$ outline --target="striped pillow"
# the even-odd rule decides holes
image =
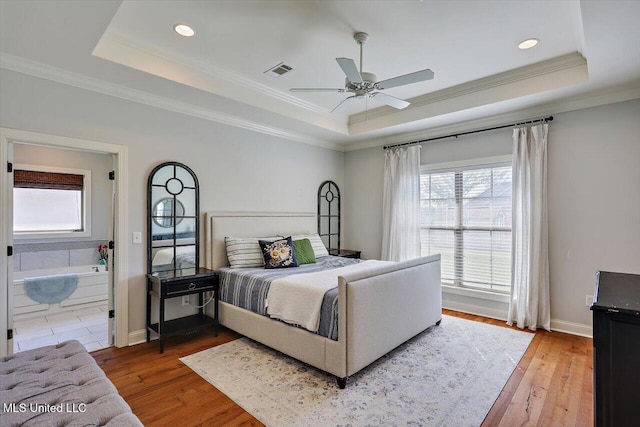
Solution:
[[[316,258],[330,255],[327,250],[327,249],[318,234],[311,234],[309,235],[296,235],[292,236],[292,240],[295,241],[305,239],[309,239],[314,252]]]
[[[246,238],[225,237],[225,243],[228,261],[231,268],[247,268],[264,267],[264,259],[258,240],[272,241],[283,238],[280,236],[274,236],[276,237]]]

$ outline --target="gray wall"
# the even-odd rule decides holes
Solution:
[[[201,212],[213,210],[238,211],[306,211],[315,212],[317,188],[322,181],[330,179],[342,187],[344,171],[343,154],[335,151],[302,144],[154,108],[2,69],[0,73],[1,87],[0,126],[124,145],[128,146],[129,154],[129,216],[127,220],[130,231],[141,231],[146,235],[146,183],[149,172],[158,164],[165,161],[176,161],[184,163],[194,170],[199,179],[201,190]],[[136,331],[144,328],[145,302],[146,245],[133,245],[128,238],[129,266],[129,330]]]
[[[624,272],[640,274],[640,100],[560,114],[551,126],[553,130],[549,138],[549,244],[552,317],[578,323],[591,323],[591,315],[585,304],[585,294],[593,295],[595,270]]]
[[[111,218],[112,194],[112,185],[108,178],[108,173],[112,168],[112,155],[85,152],[23,144],[14,144],[14,164],[20,164],[37,165],[91,170],[91,236],[81,238],[18,240],[14,239],[14,271],[82,265],[97,264],[98,258],[97,246],[105,243],[108,237],[108,224]]]
[[[185,163],[195,171],[201,183],[201,210],[315,211],[317,186],[326,179],[334,180],[343,190],[343,248],[363,250],[363,257],[374,258],[380,256],[383,157],[381,148],[342,153],[289,141],[170,112],[28,76],[2,69],[0,73],[0,126],[126,145],[129,149],[129,230],[146,231],[146,179],[151,169],[160,162],[172,160]],[[640,273],[640,100],[555,115],[549,135],[549,210],[552,318],[584,325],[590,323],[590,313],[585,306],[584,295],[593,293],[594,272],[599,269]],[[428,144],[422,150],[423,161],[433,163],[505,154],[511,151],[510,131],[506,130]],[[146,256],[145,245],[132,245],[129,240],[130,331],[144,328],[144,279]]]
[[[555,115],[555,119],[550,125],[549,139],[548,178],[550,276],[551,294],[551,317],[558,322],[591,325],[591,314],[585,303],[585,295],[593,295],[595,270],[604,270],[640,273],[640,119],[640,100],[625,102]],[[383,169],[384,165],[383,150],[379,147],[345,153],[345,231],[344,248],[363,250],[363,257],[374,258],[380,257]],[[511,153],[511,129],[506,129],[424,144],[421,154],[423,164],[496,156]],[[505,311],[505,304],[448,294],[445,298],[468,304],[482,306],[494,312]]]

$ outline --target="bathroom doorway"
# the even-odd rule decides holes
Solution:
[[[110,154],[13,142],[13,280],[12,285],[13,353],[74,339],[83,344],[89,352],[110,346],[112,342],[108,317],[112,279],[107,268],[109,252],[108,247],[112,239],[114,181],[108,178],[114,167],[114,156]]]
[[[0,263],[0,278],[3,282],[0,297],[0,326],[7,326],[7,335],[0,338],[0,355],[77,338],[90,352],[109,345],[123,346],[128,344],[127,284],[125,259],[126,245],[117,246],[117,241],[124,241],[124,229],[126,189],[126,147],[108,144],[2,128],[0,156],[8,164],[7,174],[2,177],[0,189],[4,203],[0,218],[3,232],[0,238],[2,246],[7,252]],[[79,214],[56,212],[61,205]],[[14,194],[13,181],[17,178],[19,189]],[[49,199],[50,205],[32,205]],[[51,188],[53,182],[67,189]],[[40,218],[32,212],[41,209]],[[104,267],[99,261],[105,259]],[[16,217],[14,221],[14,202]]]

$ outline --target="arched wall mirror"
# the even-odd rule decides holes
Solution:
[[[193,171],[185,165],[177,162],[166,162],[155,167],[149,176],[148,183],[147,224],[148,246],[148,273],[163,271],[194,268],[199,268],[199,186],[197,178]]]
[[[317,199],[318,207],[317,217],[318,227],[318,233],[328,250],[340,251],[340,192],[336,183],[332,181],[325,181],[319,186]]]

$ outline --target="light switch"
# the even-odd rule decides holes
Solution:
[[[142,243],[142,239],[141,232],[133,232],[133,244],[140,244]]]

